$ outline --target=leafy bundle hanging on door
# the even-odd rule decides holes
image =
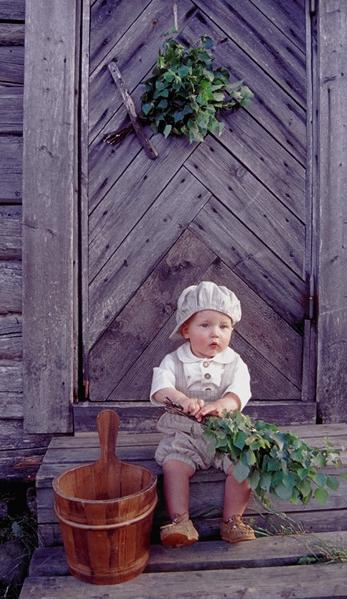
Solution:
[[[213,64],[214,58],[211,49],[214,44],[213,40],[207,36],[201,36],[199,44],[195,47],[185,47],[174,39],[167,40],[159,53],[156,64],[151,76],[144,82],[145,92],[141,98],[142,104],[141,121],[150,124],[153,130],[161,133],[166,137],[172,134],[187,136],[190,142],[202,142],[208,133],[221,134],[224,124],[216,118],[221,110],[236,110],[247,105],[253,96],[251,91],[241,80],[231,84],[229,70],[221,67],[215,68]]]

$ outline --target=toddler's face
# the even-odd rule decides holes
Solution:
[[[197,313],[182,325],[181,331],[184,338],[190,341],[191,349],[194,355],[201,357],[212,358],[227,348],[230,341],[232,330],[232,322],[230,318],[222,313],[214,310],[204,310]]]

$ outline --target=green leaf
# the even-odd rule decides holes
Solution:
[[[244,464],[242,462],[238,462],[233,468],[232,473],[233,471],[233,476],[235,477],[238,482],[242,482],[247,479],[248,476],[250,471],[249,467],[248,467]]]
[[[328,498],[328,493],[324,488],[318,487],[320,488],[317,488],[314,494],[315,499],[321,504],[325,504]]]
[[[291,487],[286,486],[283,484],[279,484],[281,485],[276,486],[274,490],[277,496],[281,498],[281,499],[288,500],[290,499],[292,495],[292,491]]]
[[[168,101],[166,99],[162,99],[158,104],[158,108],[160,108],[164,109],[168,107]]]
[[[192,68],[185,65],[181,66],[177,71],[177,72],[180,77],[184,77],[188,74],[191,73]]]
[[[321,473],[319,473],[314,476],[314,480],[318,486],[322,487],[325,486],[325,485],[327,481],[327,476]]]
[[[172,125],[171,124],[167,124],[164,129],[163,134],[166,139],[169,136],[172,129]]]
[[[329,488],[333,490],[337,490],[339,488],[340,482],[336,477],[327,476],[327,478],[326,483]]]
[[[246,439],[247,437],[247,433],[240,431],[239,431],[236,436],[234,440],[234,445],[238,448],[242,450],[244,448]]]
[[[255,454],[252,450],[248,450],[246,453],[247,462],[250,467],[256,463],[256,458]]]
[[[142,111],[144,115],[146,115],[152,110],[153,106],[153,104],[151,103],[145,103],[143,104],[142,105]]]
[[[223,102],[224,100],[224,93],[216,92],[214,92],[213,95],[213,99],[218,102]]]
[[[249,479],[250,487],[251,485],[252,490],[255,490],[257,487],[260,479],[260,475],[258,471],[256,470],[254,470],[251,475]]]
[[[272,478],[270,474],[268,473],[263,473],[261,476],[260,482],[260,486],[263,490],[268,492],[270,489]]]
[[[167,81],[164,81],[159,79],[158,81],[157,79],[155,86],[158,91],[162,90],[167,87]]]

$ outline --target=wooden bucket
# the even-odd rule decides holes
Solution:
[[[104,410],[97,416],[97,428],[100,440],[101,456],[97,462],[68,470],[55,478],[53,482],[55,510],[59,520],[69,568],[72,574],[84,581],[96,584],[116,584],[130,579],[140,574],[144,569],[149,559],[150,537],[154,509],[157,503],[156,476],[146,468],[120,461],[115,454],[116,439],[119,427],[119,417],[113,410]]]

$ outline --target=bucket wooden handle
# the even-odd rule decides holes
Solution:
[[[99,461],[102,462],[110,462],[119,461],[115,453],[116,441],[120,424],[120,420],[118,415],[115,411],[106,409],[100,412],[97,417],[97,429],[99,437],[101,453]]]

